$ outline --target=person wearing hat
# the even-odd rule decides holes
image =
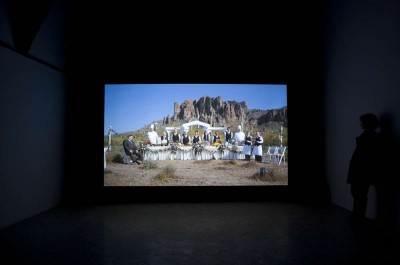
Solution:
[[[238,144],[244,142],[245,138],[245,135],[243,131],[242,133],[241,126],[242,125],[238,125],[237,130],[237,132],[235,134],[234,139]]]
[[[151,124],[150,129],[149,133],[148,131],[147,134],[147,138],[148,142],[152,145],[156,145],[157,143],[158,136],[157,132],[154,131],[154,124]]]

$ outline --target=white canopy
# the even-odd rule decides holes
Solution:
[[[183,132],[188,132],[191,126],[199,126],[203,127],[203,129],[211,131],[225,131],[226,129],[226,127],[211,127],[211,125],[207,123],[196,120],[188,123],[185,123],[178,127],[165,127],[165,130],[168,134],[176,128],[180,131]]]

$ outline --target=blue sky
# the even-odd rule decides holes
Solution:
[[[260,109],[265,110],[279,108],[287,106],[287,85],[232,84],[132,84],[111,84],[105,85],[104,134],[106,135],[108,131],[108,126],[112,126],[115,131],[119,133],[134,131],[154,121],[159,120],[168,115],[173,116],[173,111],[174,102],[181,104],[187,99],[197,100],[204,96],[215,97],[220,96],[223,101],[246,101],[249,109]]]

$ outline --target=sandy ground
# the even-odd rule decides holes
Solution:
[[[253,161],[229,160],[188,160],[184,161],[180,160],[164,160],[162,161],[146,161],[141,165],[133,164],[129,165],[114,163],[107,163],[107,167],[104,171],[104,185],[107,186],[222,186],[283,185],[287,185],[288,181],[288,164],[272,164],[260,163]],[[260,176],[260,168],[265,167],[265,174]]]

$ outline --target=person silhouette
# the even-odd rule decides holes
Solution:
[[[371,113],[367,113],[360,116],[360,125],[363,131],[356,139],[356,147],[352,155],[349,165],[349,169],[347,179],[347,183],[351,185],[351,194],[353,198],[353,211],[351,219],[353,221],[360,222],[365,221],[368,198],[368,193],[370,185],[376,185],[378,175],[380,166],[379,159],[380,138],[378,134],[375,130],[379,127],[379,121],[376,115]]]

